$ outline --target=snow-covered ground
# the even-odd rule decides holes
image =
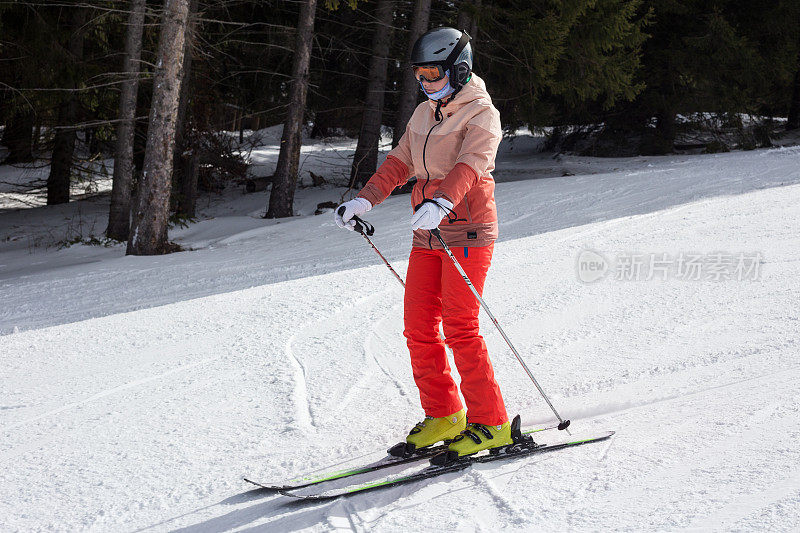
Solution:
[[[189,251],[160,257],[125,257],[122,247],[47,247],[54,211],[69,221],[92,212],[100,234],[107,205],[102,198],[60,207],[0,212],[0,432],[0,530],[134,531],[323,530],[702,530],[800,530],[800,371],[797,354],[800,331],[800,147],[700,156],[598,159],[534,154],[524,141],[503,145],[497,173],[501,232],[484,297],[557,406],[577,431],[616,430],[612,441],[517,461],[474,467],[464,473],[321,504],[301,505],[247,486],[241,476],[275,481],[393,445],[421,416],[402,335],[402,289],[360,236],[336,229],[329,214],[311,216],[317,201],[340,199],[345,190],[333,186],[298,190],[297,217],[276,222],[259,219],[266,197],[230,193],[203,206],[204,220],[170,234]],[[482,327],[508,407],[528,425],[552,423],[552,416],[488,319]],[[410,245],[408,196],[392,197],[367,217],[378,228],[373,240],[402,275]],[[588,258],[609,268],[601,279],[586,283]],[[344,147],[320,159],[340,169]],[[253,153],[267,165],[274,146]]]

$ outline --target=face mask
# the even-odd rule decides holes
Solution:
[[[424,92],[429,99],[434,100],[439,100],[444,98],[450,95],[454,90],[449,81],[443,88],[438,91],[434,93],[428,93],[425,89],[421,82],[419,82],[423,92]],[[446,75],[449,77],[450,70],[446,70]]]

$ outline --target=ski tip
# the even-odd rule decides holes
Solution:
[[[607,431],[601,432],[592,437],[587,438],[585,442],[593,442],[605,440],[615,435],[615,431]],[[580,435],[577,436],[580,437]]]
[[[278,492],[283,496],[290,498],[292,502],[306,502],[323,501],[327,500],[334,499],[340,495],[332,496],[323,494],[303,495],[294,494],[288,490],[279,490]]]
[[[241,478],[246,482],[256,486],[260,489],[266,491],[277,492],[285,489],[289,487],[282,487],[263,484],[246,478]]]

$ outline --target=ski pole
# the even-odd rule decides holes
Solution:
[[[368,237],[374,234],[374,226],[354,215],[353,218],[355,222],[354,230],[362,235],[382,260],[395,277],[405,289],[405,284],[402,278],[397,273],[386,259]],[[338,211],[339,216],[343,215],[346,208],[341,206]]]
[[[464,280],[499,331],[513,353],[528,375],[548,405],[559,421],[558,429],[563,430],[567,429],[567,433],[571,434],[567,428],[570,424],[570,420],[564,420],[559,414],[542,388],[502,328],[497,320],[491,312],[486,304],[453,254],[448,246],[441,237],[439,229],[435,228],[430,231],[438,240],[452,261]]]

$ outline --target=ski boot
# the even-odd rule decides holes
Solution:
[[[463,409],[448,416],[436,418],[427,415],[422,422],[417,423],[410,432],[405,442],[397,444],[388,450],[389,454],[395,457],[409,457],[419,450],[433,445],[441,441],[449,442],[449,440],[459,435],[466,428],[466,415]]]
[[[489,450],[490,453],[496,453],[510,445],[523,440],[520,429],[520,419],[518,415],[512,423],[508,422],[495,426],[473,423],[468,423],[466,429],[453,439],[447,450],[434,456],[431,460],[431,464],[441,466],[451,464],[464,457],[472,455],[484,450]]]

